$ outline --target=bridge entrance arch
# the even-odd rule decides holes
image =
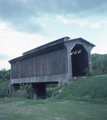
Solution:
[[[88,58],[88,54],[86,50],[83,45],[79,44],[76,44],[71,51],[71,55],[72,69],[72,73],[73,77],[85,76],[86,74],[84,71],[86,68],[89,69],[89,65],[88,62],[89,64]]]

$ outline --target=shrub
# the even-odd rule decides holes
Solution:
[[[93,76],[93,73],[89,71],[90,70],[86,68],[84,71],[85,72],[87,77],[92,76]]]
[[[30,84],[20,84],[19,89],[17,91],[13,91],[12,93],[12,97],[16,97],[27,98],[31,99],[32,97],[32,91],[29,89],[33,86]]]
[[[91,72],[87,72],[86,76],[89,77],[89,76],[93,76],[93,73]]]
[[[0,82],[2,82],[5,81],[3,82],[10,80],[10,70],[9,70],[4,69],[0,70]]]
[[[28,96],[28,94],[26,90],[20,90],[20,89],[12,93],[12,97],[27,98]]]
[[[7,97],[9,96],[9,81],[5,82],[0,83],[0,98]]]
[[[31,88],[33,86],[30,84],[26,84],[22,83],[24,84],[20,84],[19,88],[21,89],[19,90],[27,90]]]
[[[54,92],[55,88],[46,88],[47,96],[50,97],[51,97],[53,92]]]

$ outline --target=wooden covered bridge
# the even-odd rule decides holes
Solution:
[[[84,69],[88,68],[90,72],[92,71],[91,58],[91,51],[92,49],[95,45],[87,41],[82,38],[71,39],[68,37],[64,37],[62,38],[49,43],[36,48],[26,52],[21,56],[11,60],[9,62],[11,65],[11,77],[10,84],[16,89],[17,89],[20,83],[31,83],[33,87],[36,91],[35,94],[46,94],[46,90],[45,88],[46,84],[54,83],[58,83],[60,85],[70,82],[68,81],[74,77],[85,76],[86,74],[84,71]]]

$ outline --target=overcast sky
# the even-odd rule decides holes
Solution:
[[[107,4],[107,0],[0,0],[0,70],[4,68],[9,69],[10,69],[10,66],[8,62],[9,60],[22,55],[22,53],[28,50],[32,49],[36,47],[52,41],[66,36],[69,36],[71,39],[81,37],[92,43],[96,45],[96,46],[92,51],[92,53],[107,54]]]

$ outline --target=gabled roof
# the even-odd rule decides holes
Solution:
[[[86,40],[80,37],[80,38],[71,39],[67,42],[72,41],[70,42],[75,41],[81,41],[86,43],[87,44],[92,46],[92,47],[96,46],[90,42],[89,42]]]
[[[33,57],[33,54],[42,50],[46,48],[54,46],[65,42],[66,41],[67,41],[71,38],[67,37],[62,37],[64,38],[61,38],[46,44],[33,49],[23,53],[23,56],[18,57],[13,59],[9,61],[10,64],[13,63],[24,60],[25,59],[27,59],[31,57],[31,54]]]
[[[50,48],[54,46],[62,44],[67,42],[71,42],[72,43],[74,41],[81,41],[86,43],[87,44],[92,46],[93,48],[95,45],[89,42],[82,38],[71,39],[68,37],[64,37],[62,38],[61,38],[52,42],[46,44],[41,46],[28,51],[23,53],[23,56],[18,57],[13,59],[9,61],[9,63],[13,63],[27,59],[29,59],[29,58],[34,56],[35,54],[36,53],[45,49],[46,48]]]

